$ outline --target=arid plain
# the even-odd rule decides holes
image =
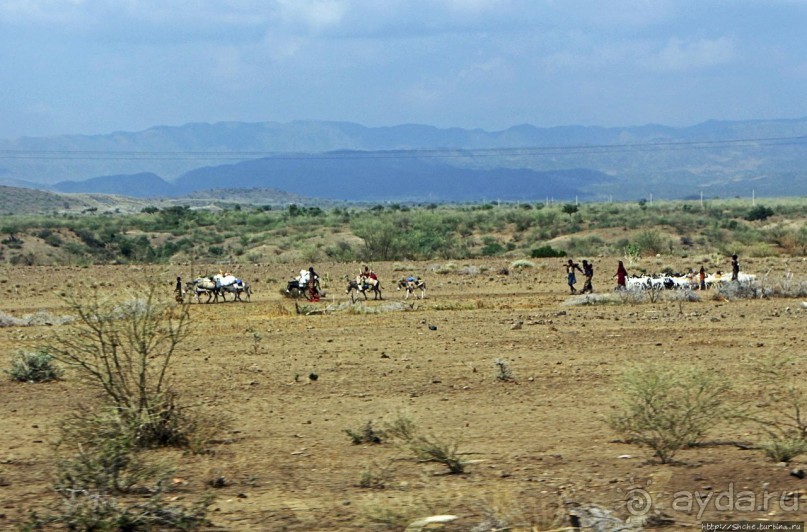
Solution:
[[[751,365],[760,358],[780,351],[795,357],[790,376],[803,379],[807,365],[806,311],[800,299],[777,298],[725,300],[705,291],[699,300],[579,305],[568,295],[562,259],[537,259],[532,267],[499,274],[509,261],[459,261],[444,274],[435,273],[437,262],[375,263],[386,300],[348,309],[344,278],[357,274],[361,264],[317,263],[328,295],[314,307],[338,311],[303,315],[279,292],[300,264],[232,266],[254,288],[250,303],[191,304],[194,334],[179,347],[170,375],[184,402],[217,415],[225,428],[206,455],[168,449],[148,453],[174,467],[170,497],[182,505],[212,495],[208,516],[212,529],[245,531],[396,529],[418,518],[442,513],[459,516],[446,530],[493,530],[498,522],[525,529],[548,530],[568,526],[572,509],[596,504],[623,520],[630,515],[625,501],[640,488],[652,495],[652,514],[662,516],[671,529],[690,529],[705,518],[804,521],[807,514],[807,481],[790,473],[806,466],[803,456],[785,465],[771,462],[759,449],[742,448],[730,442],[759,442],[761,432],[753,426],[726,423],[716,426],[703,445],[679,452],[673,465],[655,462],[651,451],[622,442],[604,420],[620,405],[620,376],[631,367],[650,362],[706,367],[733,385],[732,399],[741,404],[758,401]],[[36,384],[0,380],[0,529],[14,529],[31,510],[52,507],[60,500],[51,487],[59,422],[78,405],[93,403],[95,392],[79,383],[70,371],[60,381]],[[3,267],[0,312],[18,318],[42,311],[57,318],[68,312],[59,292],[90,293],[94,288],[112,297],[125,297],[137,284],[158,283],[170,299],[175,275],[191,276],[190,265],[177,266]],[[394,442],[354,445],[344,430],[358,431],[371,420],[377,428],[397,416],[411,419],[420,431],[444,442],[454,442],[467,464],[465,474],[449,474],[444,465],[419,462]],[[43,344],[60,325],[0,326],[0,345],[7,368],[14,352]],[[791,274],[796,281],[807,279],[807,262],[800,258],[745,259],[744,269],[772,281]],[[393,281],[407,274],[421,275],[427,283],[426,299],[402,303]],[[601,293],[613,291],[616,259],[596,259],[594,289]],[[497,378],[496,359],[504,361],[513,378],[507,381]],[[669,262],[642,258],[642,268],[657,272]],[[367,472],[379,480],[375,488],[359,486]],[[729,260],[715,257],[711,268],[727,269]],[[222,266],[196,266],[195,270],[216,271]],[[695,264],[671,264],[682,270]]]

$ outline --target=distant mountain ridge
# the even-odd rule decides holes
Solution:
[[[502,190],[519,199],[542,199],[546,194],[562,200],[577,196],[590,199],[636,199],[647,196],[679,198],[703,192],[711,196],[750,195],[807,195],[807,118],[782,120],[710,121],[684,128],[655,125],[610,128],[579,126],[540,128],[526,124],[492,132],[479,129],[441,128],[414,124],[371,128],[352,123],[307,121],[289,122],[191,124],[175,127],[161,126],[138,132],[117,132],[106,135],[73,135],[0,141],[0,184],[89,192],[103,192],[142,197],[183,194],[215,185],[231,188],[252,187],[277,188],[304,195],[322,191],[323,197],[342,198],[347,190],[355,201],[431,197],[446,201],[472,201]]]
[[[54,191],[67,193],[95,193],[123,195],[142,198],[170,196],[176,196],[176,187],[155,174],[151,173],[138,173],[140,174],[107,176],[93,178],[83,181],[66,181],[57,183],[51,187]]]

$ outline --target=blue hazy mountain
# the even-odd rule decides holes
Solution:
[[[0,141],[0,184],[29,183],[37,187],[55,186],[59,190],[103,191],[129,195],[178,194],[206,188],[210,181],[229,187],[254,186],[282,188],[309,196],[314,188],[331,197],[350,195],[353,200],[428,197],[460,201],[481,195],[490,197],[502,191],[514,198],[570,197],[636,199],[652,194],[658,198],[682,198],[703,192],[710,196],[751,195],[807,195],[807,119],[782,120],[712,121],[681,128],[658,125],[610,128],[577,126],[543,128],[525,124],[498,131],[437,127],[415,124],[372,128],[345,122],[240,123],[191,124],[175,127],[161,126],[138,132],[117,132],[105,135],[73,135]],[[132,177],[151,174],[145,182]]]

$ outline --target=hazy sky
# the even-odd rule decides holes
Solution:
[[[624,126],[657,123],[676,126],[695,124],[710,119],[794,118],[807,116],[807,0],[101,0],[0,0],[0,138],[61,134],[143,130],[156,125],[179,125],[190,122],[328,120],[350,121],[372,126],[414,123],[496,130],[519,124]]]

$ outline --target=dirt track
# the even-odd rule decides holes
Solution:
[[[231,429],[213,454],[197,456],[174,451],[160,452],[177,466],[175,496],[190,503],[206,492],[215,497],[209,518],[225,530],[317,530],[373,528],[368,517],[383,509],[399,511],[405,519],[445,513],[461,516],[449,530],[468,530],[491,514],[548,528],[562,525],[572,502],[602,505],[624,518],[626,493],[638,486],[657,494],[656,505],[683,530],[705,519],[762,519],[803,521],[807,515],[807,482],[788,473],[807,464],[798,459],[785,467],[767,461],[761,452],[722,444],[680,451],[675,465],[653,463],[648,451],[618,442],[603,420],[618,403],[618,376],[633,364],[654,360],[707,367],[740,384],[748,377],[747,362],[770,352],[785,351],[799,358],[793,375],[804,375],[807,340],[800,299],[720,301],[707,296],[700,302],[570,306],[561,261],[537,261],[537,267],[503,277],[494,273],[507,262],[458,261],[458,265],[488,266],[486,274],[430,274],[429,263],[416,264],[428,284],[427,298],[410,310],[363,314],[295,315],[293,303],[278,293],[294,268],[287,266],[248,266],[234,272],[253,284],[252,302],[191,306],[197,332],[176,357],[174,381],[188,402],[202,404],[231,418]],[[58,422],[68,409],[93,397],[68,374],[62,382],[35,385],[0,381],[4,412],[0,424],[0,528],[13,528],[29,509],[56,500],[49,487]],[[146,279],[159,279],[170,293],[177,272],[189,276],[188,268],[111,266],[84,268],[22,267],[5,269],[0,311],[16,317],[42,310],[58,317],[65,309],[54,293],[100,284],[101,290],[122,292],[122,285]],[[422,431],[455,442],[471,463],[465,475],[447,475],[442,465],[418,463],[394,444],[352,445],[344,429],[358,430],[370,419],[378,423],[400,413],[412,419]],[[33,346],[53,332],[50,327],[0,327],[0,346],[8,358],[20,347]],[[321,264],[316,269],[330,278],[321,306],[346,301],[342,277],[358,272],[358,265]],[[771,260],[744,261],[745,270],[807,277],[807,262]],[[733,504],[716,507],[713,499],[699,517],[697,503],[689,513],[681,508],[682,491],[721,494],[731,489]],[[372,465],[389,469],[387,487],[381,491],[357,487],[363,469]],[[376,264],[387,300],[401,300],[401,293],[392,290],[393,280],[407,273],[393,271],[393,264]],[[710,438],[714,440],[754,440],[748,427],[720,427]],[[611,288],[605,274],[615,260],[596,261],[595,289]],[[746,489],[756,495],[759,509],[737,508],[735,494]],[[515,382],[497,381],[494,360],[501,358],[513,372]],[[735,398],[752,400],[753,390],[738,388]],[[226,486],[214,490],[208,483],[220,475]]]

